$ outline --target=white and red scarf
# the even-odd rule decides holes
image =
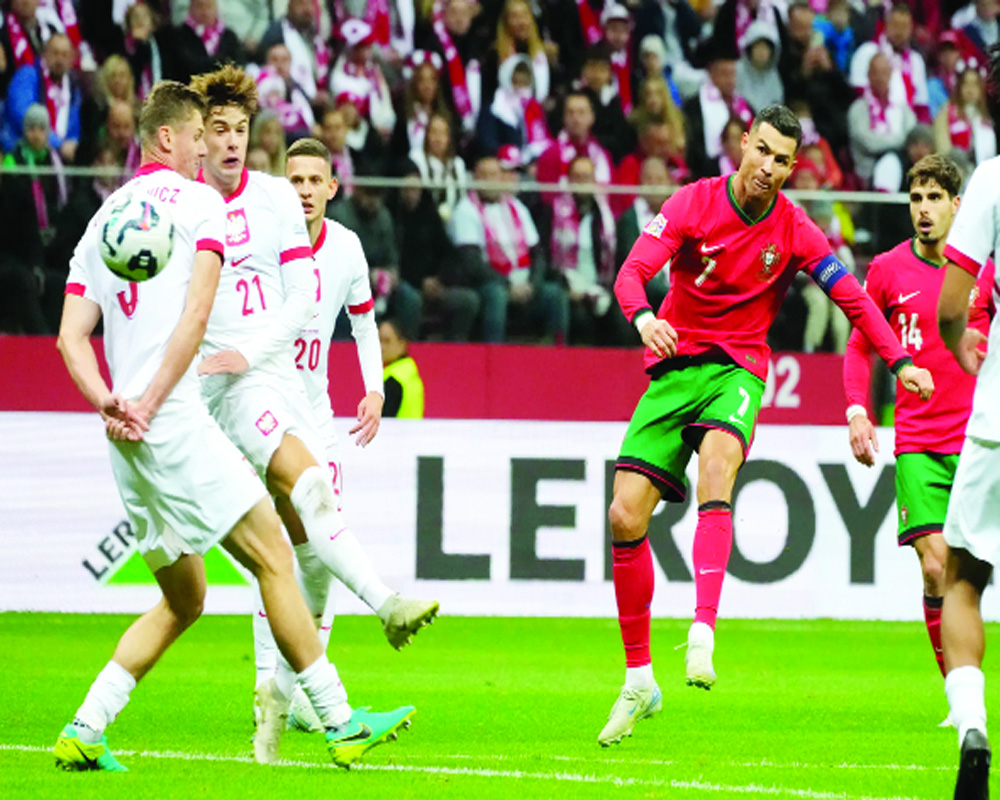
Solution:
[[[384,47],[388,47],[391,42],[391,24],[387,0],[368,0],[365,4],[365,14],[362,20],[369,25],[375,42]],[[339,31],[340,25],[353,17],[347,11],[342,0],[334,0],[334,10],[336,19],[335,30]]]
[[[891,105],[888,101],[884,103],[875,96],[869,87],[864,90],[863,96],[866,102],[869,113],[869,121],[870,131],[877,134],[887,134],[891,132],[891,126],[888,119],[888,111]]]
[[[202,42],[208,55],[215,56],[218,50],[221,40],[222,35],[225,29],[221,19],[217,18],[215,23],[209,26],[199,25],[189,14],[185,20],[185,24],[192,29]]]
[[[581,28],[583,35],[585,46],[591,46],[597,44],[603,37],[603,32],[599,22],[599,16],[590,5],[588,0],[576,0],[576,4]]]
[[[78,20],[72,0],[39,0],[38,7],[39,11],[47,12],[51,16],[58,18],[66,34],[78,50],[83,42],[79,27]]]
[[[883,32],[877,39],[879,50],[887,55],[895,68],[899,69],[904,84],[906,102],[912,109],[916,109],[914,104],[915,90],[913,64],[913,50],[908,47],[902,52],[895,51]]]
[[[612,176],[610,160],[608,154],[595,138],[590,137],[584,145],[576,145],[565,130],[556,137],[560,159],[560,178],[564,179],[568,171],[569,165],[576,156],[587,156],[593,164],[595,171],[595,182],[601,184],[610,184]]]
[[[565,273],[578,269],[580,228],[583,220],[573,195],[567,192],[557,196],[553,203],[553,221],[550,252],[552,267]],[[615,235],[614,218],[605,198],[595,197],[590,212],[592,225],[600,225],[599,250],[593,253],[595,271],[599,281],[609,283],[614,273],[615,263]]]
[[[28,37],[14,13],[7,13],[6,18],[6,23],[14,57],[14,64],[16,68],[35,64],[35,52]]]
[[[716,86],[707,80],[699,89],[699,95],[703,124],[704,142],[706,153],[710,158],[717,158],[722,152],[721,136],[730,117],[739,117],[748,127],[753,119],[753,113],[743,96],[735,94],[728,103]]]
[[[503,197],[498,201],[511,221],[516,258],[516,262],[512,261],[502,244],[497,232],[489,222],[484,206],[475,192],[469,192],[469,198],[478,212],[484,231],[488,261],[492,268],[502,275],[508,276],[516,269],[528,269],[531,265],[531,259],[523,222],[514,203],[507,197]]]
[[[957,106],[953,103],[949,102],[947,108],[948,129],[951,143],[954,147],[967,152],[971,151],[973,134],[971,125],[966,116],[960,114]]]
[[[779,15],[776,7],[772,0],[760,0],[756,12],[753,16],[747,7],[746,0],[737,0],[736,6],[735,27],[737,49],[741,52],[746,48],[744,38],[750,26],[756,21],[760,22],[768,26],[774,34],[773,42],[778,42],[780,38],[778,26],[778,19]]]
[[[143,65],[137,88],[137,95],[140,100],[145,99],[154,84],[162,78],[162,61],[159,48],[154,37],[150,37],[145,43],[149,46],[150,56],[149,61]],[[128,55],[134,55],[138,49],[139,43],[131,34],[126,34],[125,39],[125,50]]]
[[[265,68],[260,73],[256,82],[261,107],[275,111],[284,131],[298,131],[309,130],[315,121],[311,107],[304,92],[295,84],[290,85],[277,73]]]
[[[354,166],[350,148],[345,146],[343,153],[331,153],[331,160],[339,185],[341,191],[345,197],[350,197],[354,192]]]
[[[479,62],[471,59],[468,65],[463,64],[461,57],[444,23],[443,14],[444,3],[439,0],[434,6],[433,17],[433,28],[444,53],[453,99],[458,113],[462,121],[463,130],[470,133],[474,130],[479,110],[481,81]]]
[[[60,139],[65,138],[68,130],[69,114],[72,96],[69,74],[64,75],[58,83],[52,79],[43,61],[41,68],[41,76],[50,123],[52,130]]]
[[[627,115],[631,112],[633,104],[631,82],[631,73],[632,63],[629,48],[623,51],[612,53],[611,58],[612,75],[616,84],[623,112]]]
[[[324,38],[319,33],[312,35],[309,39],[288,22],[286,17],[282,22],[283,42],[289,50],[292,61],[292,76],[311,100],[316,96],[317,86],[325,86],[328,80],[331,63],[331,51]],[[315,30],[319,31],[318,24]]]

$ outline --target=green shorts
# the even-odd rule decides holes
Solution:
[[[896,459],[896,485],[898,520],[898,545],[903,546],[926,534],[942,532],[947,510],[947,506],[959,460],[959,454],[940,454],[928,452],[901,453]]]
[[[726,430],[741,442],[745,459],[751,444],[765,384],[748,370],[731,363],[695,361],[689,365],[677,367],[651,379],[649,387],[640,400],[633,414],[616,463],[616,469],[637,472],[648,478],[659,490],[666,501],[680,502],[685,499],[687,490],[685,471],[692,454],[697,451],[706,432],[711,429]]]

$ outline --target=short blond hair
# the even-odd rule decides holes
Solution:
[[[178,127],[189,120],[194,111],[204,115],[206,110],[202,96],[184,84],[170,80],[164,80],[156,83],[146,98],[140,111],[138,129],[142,144],[147,147],[156,145],[158,132],[161,126]]]

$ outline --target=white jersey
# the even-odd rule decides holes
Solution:
[[[302,326],[303,317],[289,316],[289,276],[300,260],[312,261],[312,249],[297,193],[285,179],[245,170],[235,193],[225,199],[225,229],[226,259],[202,347],[203,353],[209,355],[225,350],[238,350],[253,368],[275,357],[287,358],[287,345]],[[305,319],[316,313],[314,304]]]
[[[329,347],[337,317],[342,307],[348,312],[357,346],[365,390],[383,393],[381,354],[374,315],[368,265],[359,239],[354,232],[333,220],[324,220],[322,229],[313,250],[316,266],[318,313],[302,331],[294,343],[294,358],[316,416],[323,426],[324,439],[329,440],[331,436],[329,422],[333,415],[328,388],[328,365]]]
[[[134,177],[110,196],[91,220],[71,259],[66,291],[99,304],[103,316],[105,351],[115,392],[131,400],[141,396],[162,364],[168,343],[184,311],[196,251],[209,250],[224,255],[225,207],[218,193],[160,164],[150,163],[139,168]],[[152,196],[169,208],[174,224],[173,249],[168,263],[156,276],[142,283],[128,282],[114,275],[105,265],[100,255],[99,236],[110,209],[125,196],[134,193]],[[195,367],[193,363],[171,392],[171,398],[198,399],[199,390]]]
[[[977,276],[990,256],[1000,251],[1000,157],[994,157],[976,168],[962,197],[962,202],[948,235],[945,256],[959,266]],[[972,411],[966,429],[966,436],[994,442],[1000,441],[1000,324],[998,314],[991,323],[988,347],[988,353],[977,378]],[[994,292],[1000,291],[1000,271],[998,269]]]

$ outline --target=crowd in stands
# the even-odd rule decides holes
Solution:
[[[392,317],[410,339],[551,342],[627,346],[639,341],[613,301],[612,282],[632,243],[673,187],[704,177],[730,173],[740,164],[740,138],[759,108],[784,102],[800,117],[805,138],[788,188],[900,191],[911,163],[930,151],[949,153],[967,170],[998,152],[986,83],[987,51],[999,41],[997,0],[584,0],[1,0],[0,5],[0,144],[4,165],[29,169],[0,175],[0,205],[5,223],[0,258],[0,332],[51,333],[57,330],[68,259],[88,219],[123,177],[68,178],[66,166],[118,167],[125,177],[138,165],[137,110],[155,80],[183,80],[229,60],[248,69],[258,82],[261,111],[252,123],[249,167],[283,175],[286,144],[312,134],[329,147],[341,189],[329,214],[358,233],[369,260],[378,313]],[[906,208],[812,200],[806,207],[846,263],[858,262],[912,234]],[[842,349],[847,330],[822,293],[804,284],[795,291],[774,332],[776,347],[811,350]],[[636,186],[633,194],[572,191],[577,184]],[[563,186],[565,191],[518,193],[517,182],[527,179]],[[669,275],[657,276],[648,289],[655,307],[667,291]],[[400,188],[385,190],[365,184],[372,175],[404,179]],[[494,189],[468,190],[471,178],[492,183]]]

